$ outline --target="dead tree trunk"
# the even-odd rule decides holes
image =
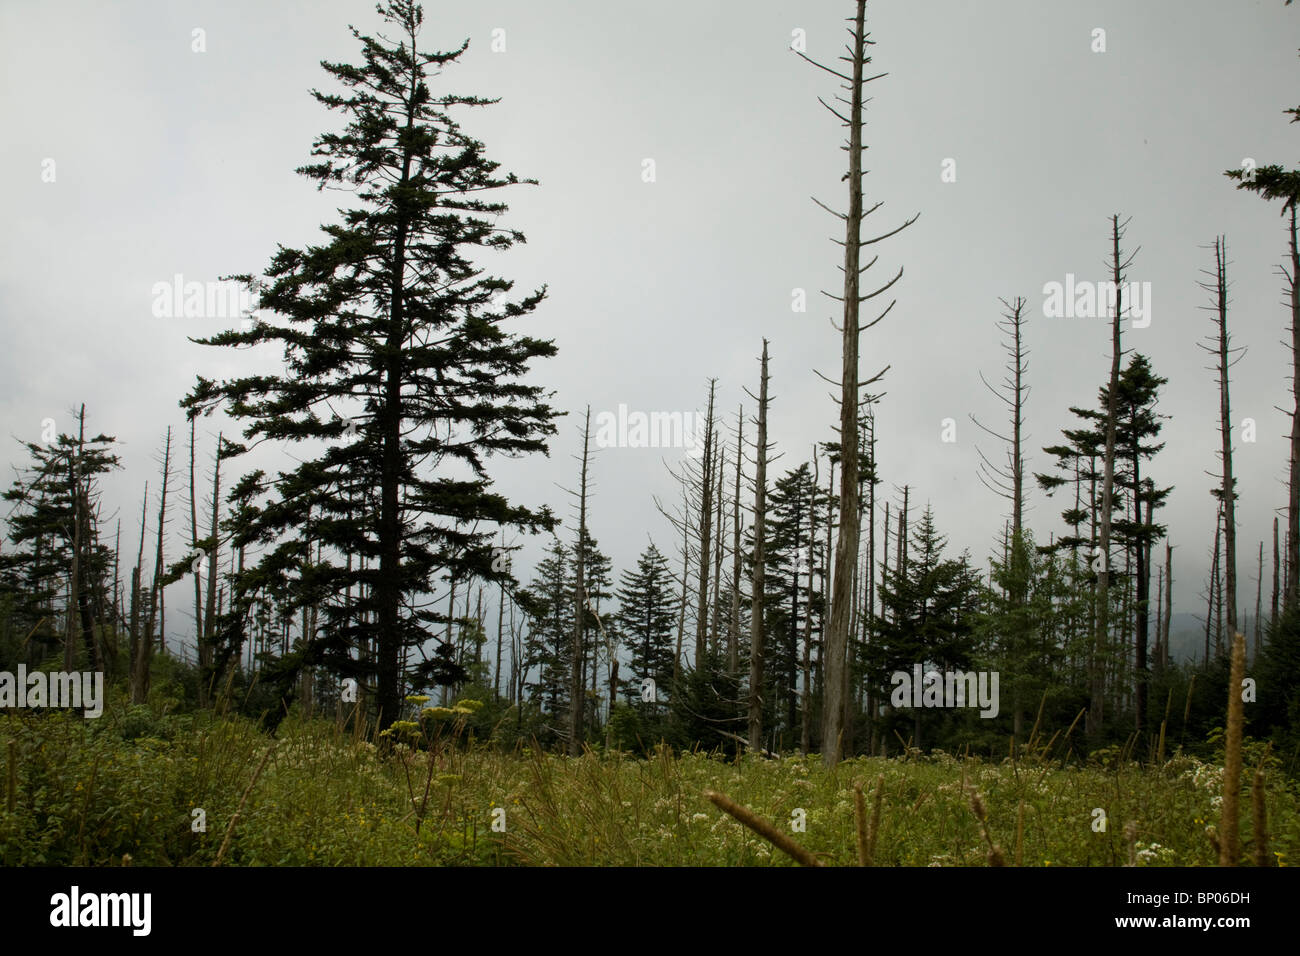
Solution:
[[[1296,203],[1290,205],[1289,236],[1290,269],[1287,274],[1292,320],[1292,387],[1294,402],[1291,420],[1286,549],[1286,581],[1283,604],[1285,608],[1292,608],[1300,595],[1300,250],[1297,243],[1297,218]]]
[[[808,606],[804,621],[802,655],[802,689],[800,713],[801,723],[800,752],[805,755],[811,750],[811,663],[810,654],[813,582],[817,528],[816,521],[819,472],[816,445],[813,451],[813,470],[808,507],[810,519],[807,554],[808,576]]]
[[[712,540],[714,457],[713,441],[716,380],[710,380],[708,407],[705,424],[705,439],[702,458],[702,476],[700,510],[698,567],[699,588],[697,599],[695,662],[696,672],[704,671],[708,634],[708,610],[710,559],[710,551]]]
[[[739,670],[740,595],[740,580],[742,572],[740,503],[743,455],[743,405],[738,409],[737,428],[736,468],[732,509],[733,540],[732,553],[731,619],[729,628],[727,660],[728,674],[735,675]]]
[[[1219,561],[1221,550],[1222,502],[1216,516],[1216,526],[1213,547],[1209,581],[1207,587],[1207,610],[1204,655],[1204,661],[1207,666],[1210,658],[1210,641],[1215,615],[1215,602],[1218,591],[1219,569]]]
[[[579,502],[578,534],[575,560],[574,625],[571,659],[571,691],[569,733],[569,752],[571,756],[581,756],[583,751],[583,727],[585,687],[583,679],[585,618],[586,613],[585,568],[585,554],[590,428],[590,408],[588,406],[584,426],[579,489],[577,493]]]
[[[216,635],[218,563],[219,555],[220,485],[220,456],[223,438],[219,432],[217,439],[217,455],[214,463],[208,547],[208,574],[205,615],[198,651],[201,686],[207,688],[220,676],[212,672]]]
[[[682,534],[682,570],[680,578],[680,598],[673,671],[673,685],[679,683],[683,646],[686,608],[688,600],[689,551],[690,527],[690,510],[687,489],[683,486]]]
[[[843,306],[839,431],[841,448],[840,522],[833,573],[830,620],[823,642],[821,657],[823,680],[822,748],[824,764],[831,766],[840,760],[849,671],[847,657],[856,566],[859,547],[860,511],[858,504],[859,443],[858,420],[861,389],[880,379],[887,367],[865,382],[859,383],[859,339],[861,332],[879,322],[893,306],[887,306],[878,317],[864,327],[859,322],[860,303],[884,293],[902,276],[902,270],[882,286],[864,296],[860,294],[861,246],[878,242],[906,228],[916,217],[891,231],[864,242],[860,234],[864,216],[862,190],[863,108],[865,84],[884,75],[864,77],[864,66],[871,61],[866,55],[865,0],[857,0],[852,37],[850,76],[798,55],[845,82],[851,98],[836,97],[849,108],[847,116],[821,101],[848,128],[849,202],[847,214],[834,213],[845,223],[844,289],[840,300]]]
[[[1260,620],[1262,613],[1262,584],[1263,562],[1263,540],[1259,544],[1259,550],[1257,584],[1257,598],[1255,610],[1254,631],[1254,651],[1252,662],[1258,664],[1262,650],[1261,627]]]
[[[142,637],[138,643],[138,655],[135,662],[135,679],[133,689],[133,704],[147,704],[150,682],[150,668],[154,649],[153,638],[155,621],[162,622],[162,582],[164,574],[164,534],[166,515],[167,496],[170,474],[170,460],[171,430],[169,426],[166,433],[162,470],[162,486],[160,496],[156,540],[155,567],[150,593],[148,613]]]
[[[1276,516],[1273,522],[1273,566],[1272,585],[1270,629],[1276,628],[1279,614],[1279,524]]]
[[[1131,259],[1122,261],[1120,251],[1122,228],[1117,214],[1112,217],[1112,279],[1115,301],[1111,325],[1112,355],[1109,381],[1100,524],[1100,565],[1096,600],[1097,608],[1090,682],[1090,706],[1086,721],[1086,734],[1095,740],[1100,732],[1104,715],[1105,667],[1109,635],[1110,547],[1114,483],[1116,431],[1120,365],[1122,352],[1121,339],[1122,304],[1124,275]]]
[[[1236,634],[1238,629],[1236,556],[1235,493],[1231,440],[1232,425],[1230,407],[1229,382],[1230,353],[1237,350],[1230,349],[1227,321],[1226,245],[1223,237],[1218,237],[1214,244],[1215,266],[1211,282],[1199,284],[1213,295],[1213,303],[1209,308],[1213,314],[1214,328],[1210,344],[1201,347],[1215,356],[1219,397],[1222,479],[1216,493],[1222,502],[1223,514],[1223,544],[1224,548],[1222,570],[1227,628],[1228,634]]]
[[[721,572],[724,553],[724,537],[723,516],[724,496],[722,492],[726,466],[725,448],[719,441],[717,449],[717,465],[714,482],[715,488],[714,540],[713,581],[713,599],[711,603],[711,623],[710,646],[720,658],[721,630],[721,605],[722,583]]]
[[[195,642],[200,666],[200,672],[198,692],[200,707],[206,707],[208,703],[206,676],[203,671],[203,637],[204,629],[202,573],[191,565],[194,589]],[[196,417],[191,417],[190,422],[191,426],[189,440],[189,490],[190,542],[191,558],[195,558],[200,550],[199,545],[196,470]]]
[[[764,649],[765,541],[767,442],[767,423],[769,372],[768,342],[764,338],[761,358],[760,387],[758,398],[757,435],[755,450],[754,509],[753,534],[753,565],[751,573],[751,614],[749,694],[748,699],[748,743],[751,750],[759,751],[763,749],[763,711]]]
[[[1165,609],[1162,638],[1162,656],[1160,662],[1161,668],[1167,668],[1169,664],[1170,645],[1169,644],[1172,612],[1172,548],[1168,541],[1166,542],[1165,587],[1164,597]]]

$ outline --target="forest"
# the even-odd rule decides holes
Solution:
[[[553,374],[564,348],[540,323],[556,296],[545,282],[505,277],[527,240],[507,203],[548,183],[505,168],[471,132],[497,98],[453,92],[471,41],[437,47],[461,29],[451,6],[389,0],[353,13],[350,60],[319,59],[320,88],[293,94],[318,131],[296,176],[338,209],[314,231],[295,221],[263,265],[201,281],[168,271],[153,281],[147,309],[193,358],[188,389],[160,410],[152,465],[118,439],[120,422],[83,399],[75,372],[59,381],[66,412],[9,421],[11,474],[0,497],[0,860],[7,865],[495,865],[1290,866],[1300,847],[1300,172],[1266,157],[1212,170],[1214,203],[1262,209],[1271,261],[1237,263],[1223,233],[1198,236],[1118,210],[1078,223],[1104,271],[1046,277],[982,304],[972,323],[997,360],[963,359],[977,387],[910,442],[889,429],[915,413],[890,390],[928,375],[922,351],[889,352],[876,343],[910,293],[898,249],[930,209],[874,199],[868,112],[892,90],[875,65],[867,0],[839,0],[839,37],[777,36],[820,94],[809,106],[832,177],[795,167],[763,188],[813,205],[834,245],[816,250],[836,284],[820,295],[794,288],[784,338],[753,322],[735,322],[724,359],[672,405],[558,401]],[[1196,342],[1201,367],[1154,346],[1146,328],[1166,322],[1166,286],[1145,279],[1143,242],[1188,245],[1197,315],[1177,319]],[[654,359],[582,341],[605,376],[654,376]],[[979,494],[954,498],[930,454],[960,441],[978,460],[952,481]],[[636,505],[608,460],[628,454],[664,479]],[[1238,320],[1236,297],[1275,267],[1282,302]],[[1214,413],[1171,438],[1180,387],[1200,394]],[[819,371],[786,359],[796,340],[818,336],[833,350]],[[1030,363],[1064,323],[1078,328],[1074,355]],[[1300,119],[1283,92],[1250,88],[1286,124]],[[915,351],[946,334],[913,315],[905,333]],[[1242,404],[1237,369],[1248,347],[1273,363],[1252,366]],[[1109,56],[1105,29],[1075,39],[1091,57]],[[1067,394],[1055,363],[1081,370],[1088,387]],[[720,247],[736,238],[701,215],[699,235]],[[647,188],[668,175],[646,158],[631,175]],[[938,183],[958,184],[956,161],[935,157]],[[783,389],[807,389],[816,400],[783,410]],[[119,374],[122,389],[151,374],[142,366]],[[603,301],[604,322],[617,325],[622,302]],[[504,30],[473,41],[507,48]],[[181,323],[218,317],[207,334]]]

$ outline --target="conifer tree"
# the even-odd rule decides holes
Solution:
[[[881,589],[881,599],[888,618],[880,623],[878,641],[866,646],[862,654],[868,677],[887,699],[891,672],[912,673],[914,665],[920,664],[924,670],[964,669],[970,665],[975,647],[975,634],[980,622],[980,581],[965,552],[956,559],[943,557],[948,540],[935,527],[933,512],[928,504],[906,541],[905,558],[889,571]],[[918,709],[913,716],[913,746],[921,746],[921,715]]]
[[[557,539],[552,542],[545,558],[537,566],[533,582],[528,589],[518,592],[518,602],[529,618],[529,630],[523,646],[524,655],[523,670],[527,674],[537,667],[537,678],[525,684],[528,691],[554,720],[559,721],[569,714],[571,672],[570,668],[574,605],[568,548]]]
[[[297,170],[320,185],[350,190],[357,200],[317,245],[279,249],[266,270],[259,306],[275,318],[197,341],[224,347],[276,344],[284,350],[284,368],[277,374],[214,382],[201,378],[182,404],[193,411],[225,404],[232,416],[245,421],[244,442],[227,446],[227,458],[268,440],[299,444],[294,453],[306,460],[269,482],[269,501],[252,514],[245,534],[273,545],[259,563],[263,570],[302,567],[301,529],[309,512],[322,555],[304,592],[323,605],[320,634],[297,665],[321,662],[337,672],[359,668],[374,685],[382,727],[398,717],[405,685],[450,684],[463,676],[443,648],[423,654],[449,617],[428,601],[439,577],[501,581],[508,572],[493,568],[492,540],[503,527],[535,533],[555,527],[549,511],[516,506],[492,490],[484,459],[546,451],[555,416],[541,388],[520,382],[532,360],[554,355],[553,344],[506,332],[502,322],[531,313],[545,296],[544,288],[516,301],[508,297],[513,283],[488,273],[483,256],[524,241],[523,234],[496,224],[507,206],[486,197],[523,179],[502,174],[448,111],[496,101],[432,91],[429,80],[466,51],[426,52],[418,43],[424,13],[413,0],[388,0],[378,11],[401,35],[395,40],[353,34],[362,45],[362,64],[321,63],[346,92],[313,94],[320,103],[347,116],[346,128],[319,136],[312,153],[322,159]],[[256,583],[249,568],[237,584],[236,600]],[[373,659],[359,650],[373,644]]]
[[[65,662],[79,644],[84,649],[88,664],[100,670],[115,656],[114,632],[107,629],[112,609],[107,598],[114,559],[113,551],[99,541],[98,522],[101,477],[120,467],[113,437],[101,433],[90,438],[85,432],[85,405],[78,411],[76,435],[61,433],[48,443],[24,442],[30,462],[19,471],[12,485],[0,498],[11,505],[6,510],[9,542],[13,550],[0,555],[0,576],[8,580],[25,638],[51,645],[61,633],[67,650]],[[63,602],[62,628],[54,627],[59,602]]]
[[[617,620],[621,636],[627,643],[630,652],[631,680],[628,686],[629,700],[638,705],[652,703],[642,700],[642,681],[648,678],[654,681],[654,702],[670,687],[673,674],[673,635],[678,599],[673,587],[673,578],[665,558],[652,543],[639,556],[636,568],[624,570],[618,592],[619,608]]]

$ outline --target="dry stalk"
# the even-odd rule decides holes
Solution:
[[[703,795],[719,808],[774,845],[802,865],[813,867],[824,865],[813,854],[778,830],[771,824],[748,809],[734,802],[723,794],[707,789]]]
[[[1002,867],[1006,865],[1004,855],[1000,847],[993,842],[987,823],[987,814],[981,798],[977,790],[972,787],[970,801],[973,812],[980,824],[984,838],[989,848],[988,853],[988,862],[990,866]]]
[[[267,762],[275,748],[275,743],[268,748],[243,794],[235,812],[232,816],[226,830],[223,840],[213,864],[214,867],[220,865],[228,849],[236,823],[255,785]]]

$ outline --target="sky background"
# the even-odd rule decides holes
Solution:
[[[1099,2],[871,0],[867,13],[873,57],[865,140],[867,237],[921,214],[914,226],[880,244],[865,289],[904,269],[891,314],[862,338],[862,374],[889,366],[877,412],[880,495],[911,485],[914,505],[933,504],[938,528],[982,565],[999,537],[1006,505],[978,482],[978,449],[1002,455],[968,416],[999,426],[1005,414],[979,377],[1001,378],[1000,297],[1028,299],[1028,469],[1046,471],[1072,405],[1092,406],[1109,372],[1108,321],[1043,317],[1045,283],[1105,279],[1111,213],[1129,219],[1130,281],[1151,283],[1151,325],[1123,333],[1168,381],[1160,402],[1166,446],[1147,473],[1175,489],[1161,515],[1175,547],[1175,611],[1198,611],[1214,532],[1218,394],[1200,343],[1212,329],[1203,282],[1216,235],[1227,236],[1233,345],[1247,348],[1232,374],[1233,421],[1256,420],[1258,441],[1234,445],[1239,492],[1239,607],[1253,614],[1257,548],[1285,500],[1289,390],[1288,315],[1277,270],[1287,243],[1278,207],[1238,190],[1222,173],[1251,160],[1295,166],[1299,131],[1281,111],[1296,104],[1300,12],[1276,0]],[[546,283],[550,296],[517,330],[556,341],[558,356],[537,365],[533,380],[552,388],[563,419],[549,456],[492,465],[503,494],[568,517],[581,410],[699,411],[713,377],[729,424],[757,381],[762,338],[770,339],[776,475],[806,459],[839,418],[823,374],[837,378],[841,339],[830,323],[838,306],[817,291],[840,289],[842,226],[811,200],[845,208],[843,129],[816,101],[839,94],[838,81],[790,52],[793,31],[804,30],[808,56],[828,63],[843,52],[850,0],[659,0],[652,4],[494,0],[425,4],[425,46],[469,49],[431,88],[502,100],[458,117],[503,169],[541,182],[510,190],[508,223],[529,241],[486,262],[523,292]],[[0,206],[6,226],[0,233],[0,432],[10,443],[0,462],[18,464],[47,417],[70,432],[73,406],[85,402],[90,428],[118,437],[124,469],[104,482],[106,514],[123,518],[123,551],[134,551],[143,482],[155,490],[164,429],[187,431],[178,403],[200,375],[217,379],[275,367],[276,357],[191,344],[238,320],[154,316],[152,287],[181,273],[187,282],[264,269],[278,245],[306,245],[349,199],[295,174],[317,136],[342,122],[307,92],[336,89],[318,61],[359,61],[349,23],[370,34],[383,28],[371,2],[28,2],[0,1]],[[671,554],[676,537],[653,501],[679,495],[668,469],[683,452],[610,447],[594,457],[589,526],[618,573],[652,540]],[[1059,502],[1031,489],[1027,522],[1041,541],[1062,530]],[[210,462],[220,419],[200,421],[200,470]],[[547,541],[533,538],[514,567],[525,581]],[[186,633],[186,597],[169,599],[168,632]],[[179,497],[168,556],[185,552]],[[941,441],[944,418],[956,420],[956,442]],[[807,291],[807,312],[792,311],[794,289]],[[941,181],[946,159],[955,160],[956,182]],[[1105,29],[1105,52],[1093,52],[1095,28]],[[655,182],[643,181],[643,160],[654,159]]]

